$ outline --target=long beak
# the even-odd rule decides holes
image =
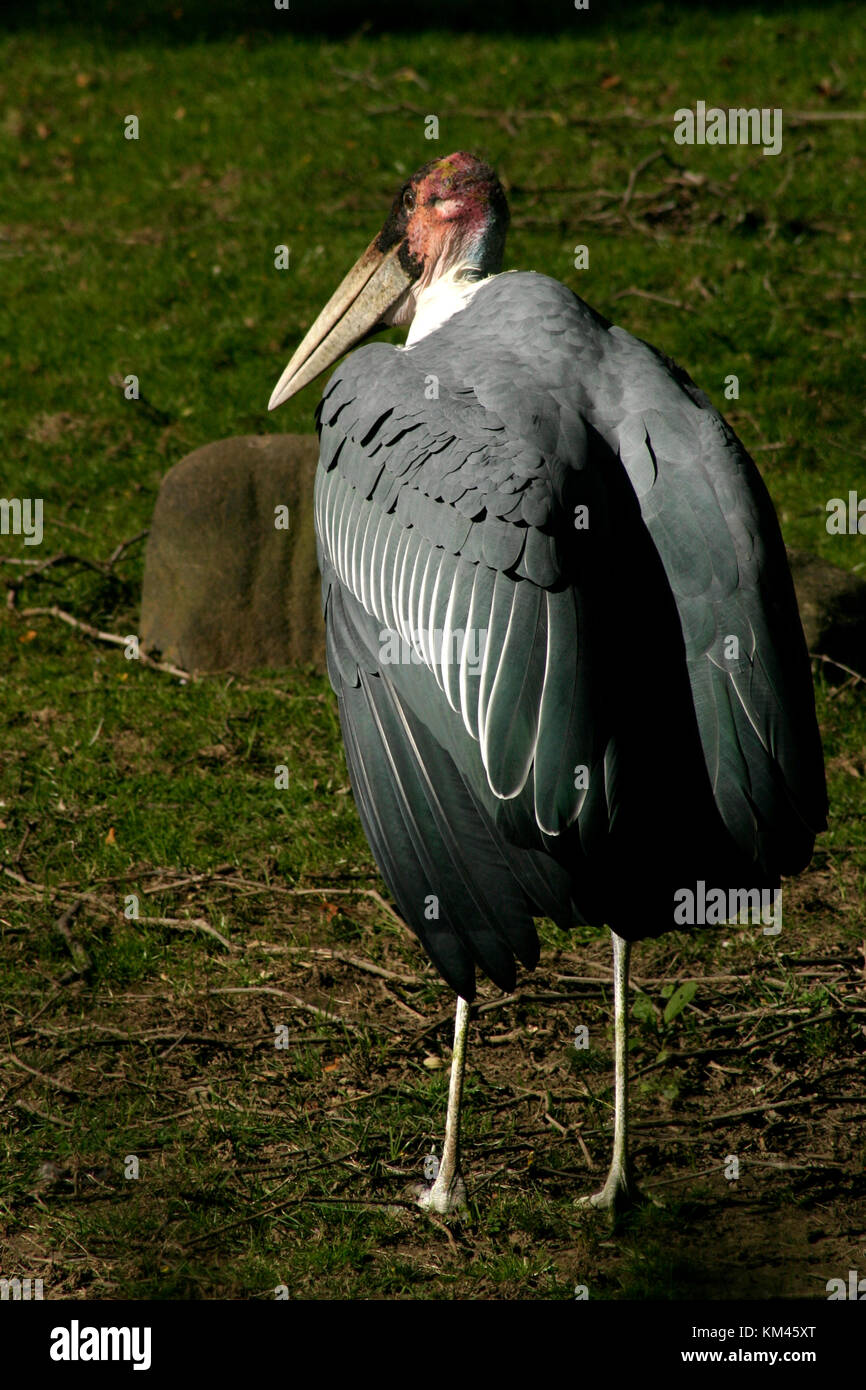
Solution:
[[[375,241],[367,249],[340,285],[314,323],[295,352],[273,391],[268,408],[273,410],[317,377],[382,322],[386,314],[402,297],[414,281],[401,266],[398,256],[401,246],[399,242],[385,253],[377,249]]]

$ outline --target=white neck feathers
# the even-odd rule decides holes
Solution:
[[[492,276],[479,279],[466,278],[466,268],[458,266],[436,278],[434,282],[419,293],[415,313],[407,336],[406,347],[410,348],[444,323],[454,314],[465,308],[481,285],[488,283]]]

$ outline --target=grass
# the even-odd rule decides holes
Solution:
[[[124,31],[122,22],[22,24],[0,40],[1,369],[4,495],[44,498],[46,535],[40,551],[3,536],[3,574],[17,601],[0,619],[3,1039],[4,1123],[0,1208],[2,1274],[46,1275],[46,1297],[267,1298],[283,1283],[294,1297],[515,1298],[655,1297],[801,1294],[851,1266],[865,1154],[856,1139],[862,1042],[864,687],[817,685],[833,815],[811,870],[786,889],[786,931],[780,944],[745,930],[675,935],[639,948],[633,1051],[639,1164],[667,1208],[644,1212],[613,1241],[571,1204],[602,1175],[609,1143],[610,1004],[605,943],[543,927],[543,966],[508,1004],[487,986],[472,1048],[465,1135],[472,1210],[452,1231],[417,1214],[410,1193],[441,1130],[447,1083],[450,994],[371,890],[382,890],[353,809],[329,685],[307,671],[181,684],[26,608],[57,604],[103,630],[136,632],[142,545],[105,564],[114,547],[147,528],[162,475],[191,448],[225,435],[310,429],[315,388],[269,418],[265,401],[293,345],[380,223],[395,184],[423,160],[456,147],[483,152],[508,180],[514,217],[506,264],[546,271],[687,366],[756,453],[789,541],[854,570],[864,567],[863,537],[828,535],[824,505],[863,477],[858,400],[864,355],[863,272],[852,269],[865,203],[861,122],[827,118],[862,105],[863,35],[851,5],[754,12],[651,6],[616,21],[553,25],[545,34],[459,31],[245,34],[160,25]],[[720,104],[783,107],[784,151],[674,146],[672,112],[700,98]],[[688,978],[700,982],[692,1002],[664,1024],[670,989]],[[738,1188],[722,1178],[720,1155],[744,1160]],[[21,562],[63,553],[73,558],[38,575]],[[142,397],[127,401],[116,382],[137,375]],[[590,1027],[589,1052],[573,1050],[576,1023]],[[278,244],[292,248],[289,272],[273,269]],[[426,114],[439,115],[439,143],[424,140]],[[589,270],[574,270],[574,246],[589,245]],[[139,141],[123,139],[127,115],[139,115]],[[288,790],[274,788],[275,764],[290,767]],[[739,400],[723,396],[728,374],[739,376]],[[594,973],[596,986],[558,981]]]

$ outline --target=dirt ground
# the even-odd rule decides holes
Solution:
[[[482,985],[471,1030],[462,1158],[471,1202],[469,1215],[447,1222],[422,1216],[413,1202],[427,1152],[439,1145],[448,1075],[451,999],[415,944],[368,889],[327,884],[301,895],[240,879],[234,872],[154,883],[179,912],[213,920],[215,902],[232,903],[255,920],[230,955],[194,932],[170,936],[159,989],[148,984],[95,997],[73,969],[49,1010],[37,1009],[9,1035],[17,1059],[32,1068],[6,1096],[22,1140],[41,1113],[60,1125],[53,1150],[37,1138],[4,1222],[3,1271],[46,1270],[53,1297],[267,1297],[268,1269],[289,1269],[293,1297],[562,1298],[582,1284],[593,1298],[826,1298],[827,1280],[866,1268],[866,1179],[864,1165],[866,998],[861,910],[820,858],[786,893],[786,926],[777,940],[748,925],[670,936],[635,947],[632,971],[632,1141],[635,1167],[644,1192],[654,1199],[615,1229],[573,1203],[603,1180],[611,1143],[611,1014],[609,949],[602,936],[583,946],[564,936],[544,945],[541,966],[507,998]],[[373,1245],[321,1265],[338,1223],[349,1213],[376,1224]],[[118,1162],[132,1147],[152,1176],[146,1187],[118,1179]],[[697,981],[691,1001],[665,1022],[673,986]],[[243,1244],[261,1232],[263,1263],[250,1275]],[[274,1052],[274,1031],[290,1017],[287,1053]],[[576,1026],[588,1027],[589,1048],[575,1048]],[[104,1114],[117,1115],[116,1133],[98,1128]],[[86,912],[72,930],[85,938]],[[364,1242],[363,1223],[346,1236]]]

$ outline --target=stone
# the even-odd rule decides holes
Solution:
[[[146,551],[140,638],[145,652],[193,672],[244,672],[263,667],[311,666],[320,673],[325,670],[324,635],[313,523],[313,493],[319,441],[315,435],[270,435],[229,438],[205,445],[184,458],[165,475],[158,497]],[[808,648],[866,675],[866,580],[803,550],[787,551]],[[287,530],[275,525],[278,507],[288,519]],[[824,668],[832,680],[833,667]]]
[[[788,558],[795,586],[801,619],[810,653],[827,656],[866,676],[866,580],[851,572],[828,562],[806,551],[789,549]],[[845,674],[826,663],[825,671],[829,679],[845,679]]]
[[[318,673],[325,670],[324,634],[313,522],[313,493],[319,441],[315,435],[270,435],[229,438],[209,443],[184,458],[167,473],[159,491],[146,550],[141,619],[141,646],[147,654],[197,673],[311,665]],[[278,518],[289,523],[284,530],[276,523]]]

